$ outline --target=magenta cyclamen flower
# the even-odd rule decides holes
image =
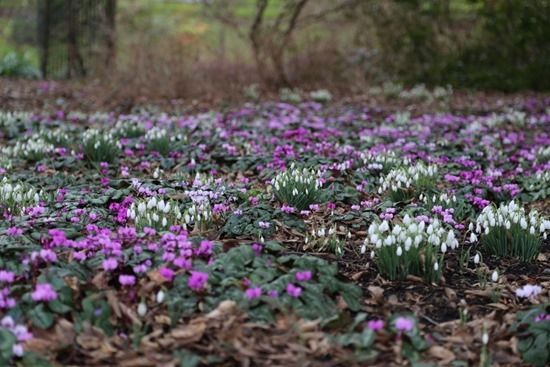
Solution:
[[[23,230],[14,226],[7,229],[6,233],[11,236],[20,236],[23,232]]]
[[[52,285],[47,283],[43,283],[41,284],[37,284],[35,290],[32,292],[31,297],[34,301],[44,301],[46,302],[51,301],[57,299],[57,294]]]
[[[103,269],[106,271],[114,270],[118,267],[118,263],[116,259],[114,258],[107,258],[109,259],[105,259],[102,263]]]
[[[406,332],[411,331],[414,327],[415,323],[412,319],[405,317],[399,317],[394,321],[394,325],[397,330],[401,332]]]
[[[294,285],[295,284],[289,283],[287,286],[286,290],[288,294],[292,297],[296,298],[300,297],[300,296],[302,292],[302,288]]]
[[[213,251],[213,249],[214,243],[210,241],[206,240],[202,240],[200,243],[199,247],[196,251],[196,254],[199,255],[211,255]]]
[[[11,283],[14,281],[15,275],[13,272],[4,270],[0,270],[0,282]]]
[[[535,297],[542,292],[542,288],[540,286],[527,284],[522,287],[517,289],[516,292],[517,297],[524,298],[528,298]]]
[[[253,288],[248,288],[245,292],[245,296],[249,299],[253,299],[261,297],[262,293],[262,289],[259,287],[251,287]]]
[[[375,320],[372,320],[368,321],[367,326],[370,330],[377,331],[383,329],[385,324],[383,320],[379,319]]]
[[[159,271],[160,275],[168,281],[172,281],[173,280],[175,276],[175,272],[171,269],[166,267],[163,267],[159,269]]]
[[[119,283],[123,286],[131,286],[135,284],[136,280],[135,276],[131,275],[120,275],[118,279],[119,279]]]
[[[285,204],[281,207],[281,211],[285,213],[294,213],[296,209],[293,207],[286,204]]]
[[[296,280],[302,282],[311,280],[312,276],[312,272],[310,271],[298,271],[295,276]]]
[[[191,276],[188,280],[188,286],[192,289],[196,291],[201,290],[204,288],[208,280],[208,274],[203,272],[195,271],[191,271]]]

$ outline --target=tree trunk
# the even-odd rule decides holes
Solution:
[[[106,67],[111,68],[115,66],[116,58],[116,14],[117,0],[107,0],[105,7],[106,29]]]
[[[43,6],[38,6],[39,18],[41,22],[40,27],[38,27],[39,35],[38,33],[38,38],[40,41],[40,62],[41,72],[44,79],[48,76],[49,49],[50,29],[50,19],[51,7],[50,0],[43,0]]]

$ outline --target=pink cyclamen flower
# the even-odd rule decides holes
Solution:
[[[34,301],[44,301],[46,302],[51,301],[57,299],[57,293],[51,284],[45,283],[41,283],[43,284],[37,284],[35,290],[32,292],[31,297]]]
[[[271,290],[269,291],[268,292],[268,296],[271,298],[277,298],[279,294],[277,290]]]
[[[541,293],[542,289],[540,286],[527,284],[528,285],[525,285],[521,288],[516,289],[516,296],[522,298],[528,298],[535,297],[539,294]]]
[[[191,271],[191,276],[188,280],[188,286],[192,289],[196,291],[202,290],[205,286],[208,280],[208,274],[203,272],[195,271]]]
[[[102,263],[102,266],[105,271],[115,270],[118,266],[118,261],[114,258],[107,258],[109,259],[105,259]]]
[[[282,212],[290,214],[290,213],[294,213],[296,209],[293,207],[286,204],[284,204],[283,206],[282,204],[281,210]]]
[[[172,281],[173,280],[175,276],[175,272],[171,269],[167,267],[163,267],[159,269],[159,272],[162,277],[168,281]]]
[[[248,288],[245,292],[245,296],[249,299],[255,299],[261,297],[262,293],[262,289],[259,287],[251,287],[253,288]]]
[[[295,284],[289,283],[287,286],[286,290],[288,294],[292,297],[296,298],[300,297],[300,296],[302,292],[302,288],[294,285]]]
[[[23,230],[14,226],[7,229],[6,233],[11,236],[18,236],[22,235],[23,231]]]
[[[120,284],[123,286],[130,286],[134,285],[136,281],[136,277],[132,275],[120,275],[118,279]]]
[[[414,327],[415,322],[411,318],[403,317],[399,317],[395,320],[394,325],[397,330],[401,332],[406,332],[411,331]]]
[[[385,324],[383,320],[379,319],[375,320],[372,320],[368,321],[367,326],[370,330],[377,331],[383,329]]]
[[[263,221],[259,221],[258,224],[260,228],[265,229],[266,229],[270,227],[270,223],[268,222]]]
[[[8,283],[12,283],[14,281],[15,275],[13,272],[4,270],[0,270],[0,282]]]
[[[296,280],[302,282],[311,280],[312,276],[312,272],[308,270],[309,271],[298,271],[295,276]]]

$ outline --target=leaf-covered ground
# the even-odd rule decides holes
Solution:
[[[313,102],[251,104],[218,112],[170,115],[144,109],[128,115],[59,111],[52,113],[0,112],[0,365],[118,365],[122,366],[267,365],[295,366],[342,365],[521,365],[527,362],[542,366],[550,360],[549,272],[550,118],[548,100],[531,99],[492,107],[484,113],[388,111],[355,103],[333,105]]]

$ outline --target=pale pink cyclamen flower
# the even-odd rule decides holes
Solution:
[[[296,209],[293,207],[286,204],[285,204],[281,206],[281,211],[288,214],[293,213],[294,213]]]
[[[248,288],[245,292],[245,296],[249,299],[253,299],[261,297],[262,293],[262,289],[259,287],[251,287],[253,288]]]
[[[118,266],[118,261],[114,258],[107,258],[109,259],[105,259],[102,263],[102,266],[105,271],[115,270]]]
[[[0,270],[0,282],[11,283],[14,281],[15,275],[13,272],[4,270]]]
[[[308,281],[312,278],[312,272],[310,271],[298,271],[295,276],[296,280],[299,281],[303,282]]]
[[[289,295],[294,298],[299,298],[302,292],[302,288],[300,287],[298,287],[291,283],[290,282],[287,286],[286,290]]]
[[[34,301],[46,301],[46,302],[54,300],[58,297],[57,293],[51,284],[45,283],[41,283],[43,284],[37,284],[35,290],[32,292],[31,297]]]
[[[17,227],[14,226],[7,229],[6,233],[11,236],[18,236],[22,235],[23,231],[23,230]]]
[[[411,331],[414,327],[415,322],[411,319],[406,317],[399,317],[395,320],[394,325],[395,327],[398,331],[405,332]]]
[[[522,298],[530,298],[535,297],[539,294],[541,293],[542,289],[540,286],[527,284],[520,288],[516,289],[516,296]]]
[[[136,281],[136,277],[132,275],[124,275],[124,274],[119,276],[119,283],[123,286],[130,286],[134,285]]]
[[[383,329],[385,324],[383,320],[379,319],[375,320],[372,320],[368,321],[367,326],[370,330],[377,331]]]

